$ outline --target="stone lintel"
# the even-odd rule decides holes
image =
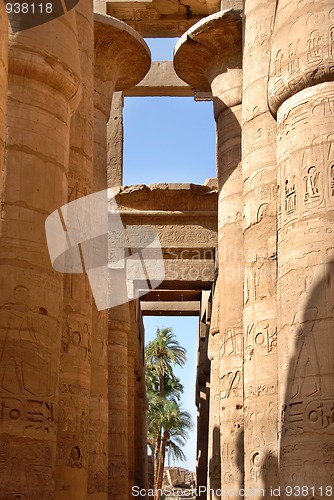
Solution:
[[[213,96],[219,98],[228,107],[241,103],[242,67],[242,11],[238,9],[229,9],[211,15],[203,19],[190,28],[180,39],[175,48],[174,57],[174,67],[178,76],[192,87],[203,92],[212,92]]]
[[[132,87],[142,80],[149,70],[151,62],[151,56],[150,51],[146,43],[140,35],[127,24],[119,20],[106,15],[96,13],[94,16],[94,54],[95,58],[94,65],[95,75],[102,83],[112,81],[114,84],[114,91],[120,91]]]
[[[151,291],[145,295],[141,298],[141,302],[146,301],[152,302],[155,301],[157,302],[162,301],[188,301],[186,302],[195,301],[201,301],[201,291],[195,290],[177,290],[173,289],[169,290],[168,289],[164,290],[157,289]]]
[[[172,61],[153,61],[150,70],[143,80],[133,87],[125,91],[124,95],[128,97],[139,96],[159,96],[182,97],[194,97],[194,90],[176,75]]]
[[[179,37],[194,24],[201,19],[211,13],[219,11],[220,7],[220,0],[189,0],[185,3],[181,2],[172,2],[169,0],[146,0],[142,1],[114,0],[106,3],[106,12],[110,15],[119,19],[123,20],[144,37],[165,37]]]
[[[151,302],[145,301],[141,303],[141,308],[142,314],[147,316],[160,314],[167,315],[176,315],[181,314],[185,316],[198,316],[200,309],[200,301],[172,301],[164,302],[166,301]]]
[[[148,212],[153,215],[152,211],[164,215],[173,215],[177,213],[183,214],[188,216],[192,212],[196,217],[200,213],[217,217],[218,196],[217,189],[212,188],[208,185],[201,185],[186,183],[158,183],[160,184],[142,185],[137,185],[121,187],[116,199],[120,211],[138,211],[138,215]]]

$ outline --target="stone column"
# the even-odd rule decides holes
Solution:
[[[136,385],[135,383],[136,405],[135,432],[135,484],[144,489],[148,490],[148,471],[147,448],[147,401],[145,377],[144,356],[144,328],[143,321],[139,305],[137,301],[136,313],[137,341],[136,340],[137,352],[135,367]]]
[[[191,86],[202,91],[212,91],[214,98],[214,107],[217,124],[217,170],[219,197],[218,214],[219,239],[218,248],[220,291],[220,336],[222,344],[219,363],[220,367],[220,439],[222,476],[221,481],[222,490],[227,490],[225,498],[234,497],[233,490],[237,493],[243,483],[243,351],[242,347],[243,273],[243,208],[241,158],[241,95],[242,79],[241,62],[242,40],[240,10],[230,9],[210,16],[195,24],[180,40],[175,48],[174,65],[177,74]]]
[[[245,488],[253,500],[264,497],[258,491],[264,488],[266,499],[270,494],[270,487],[275,487],[277,480],[277,307],[276,284],[277,254],[276,231],[277,209],[276,124],[269,110],[267,100],[267,87],[271,36],[276,1],[246,0],[244,11],[243,90],[242,161],[244,188],[244,239],[245,261],[244,296],[244,389],[245,405],[244,412],[245,426],[244,430],[245,456]]]
[[[8,68],[8,22],[5,7],[5,3],[1,1],[0,10],[0,174],[1,178],[0,185],[1,186],[3,181],[2,174],[4,155],[5,125],[6,121],[6,102],[7,90]]]
[[[209,411],[208,448],[207,479],[207,495],[203,497],[212,500],[219,500],[219,497],[214,493],[221,488],[221,481],[220,428],[220,381],[219,372],[220,350],[221,346],[219,328],[219,311],[220,307],[219,292],[219,278],[218,276],[213,296],[211,321],[208,344],[208,357],[211,362],[210,373]]]
[[[128,339],[128,459],[129,481],[129,498],[131,498],[132,486],[136,483],[134,482],[135,476],[135,448],[136,444],[135,437],[135,420],[137,417],[138,408],[136,408],[135,393],[135,369],[137,350],[136,340],[137,334],[135,315],[135,305],[134,301],[129,302],[130,316],[130,327]]]
[[[207,483],[208,449],[209,423],[209,395],[210,373],[210,360],[208,356],[208,351],[210,336],[210,330],[211,312],[212,310],[210,297],[212,292],[204,291],[201,298],[200,313],[198,331],[197,365],[196,382],[196,393],[195,393],[197,412],[197,442],[196,481],[197,487],[206,487]],[[206,499],[206,492],[202,492],[198,497]]]
[[[115,92],[113,96],[110,118],[109,119],[107,128],[108,138],[108,186],[121,186],[123,183],[123,114],[124,98],[122,92]]]
[[[45,233],[45,221],[49,214],[67,202],[67,177],[68,173],[70,116],[77,106],[80,96],[80,79],[79,56],[74,10],[56,19],[31,29],[10,34],[9,47],[9,82],[8,86],[6,155],[2,193],[0,259],[1,266],[0,351],[1,434],[0,441],[2,468],[0,483],[0,497],[52,499],[55,491],[56,425],[58,414],[58,377],[62,303],[63,275],[54,271],[51,265]]]
[[[278,271],[279,332],[278,345],[280,378],[279,395],[279,407],[282,412],[282,420],[279,425],[280,439],[280,482],[282,499],[288,498],[286,487],[296,487],[293,491],[297,499],[306,495],[316,498],[325,498],[332,495],[334,467],[334,427],[333,418],[334,396],[334,359],[333,314],[334,292],[333,278],[334,208],[334,13],[332,1],[303,2],[295,0],[280,0],[278,3],[273,37],[268,92],[270,110],[277,118],[277,153],[279,196]],[[304,485],[303,491],[297,489]]]
[[[110,309],[108,321],[109,337],[108,342],[109,346],[108,351],[109,385],[109,433],[108,437],[109,443],[109,489],[115,497],[121,500],[128,500],[129,496],[129,453],[128,430],[129,423],[128,406],[128,338],[130,330],[130,317],[129,304],[127,303]]]
[[[60,361],[59,392],[59,411],[57,445],[56,500],[71,498],[75,500],[83,500],[87,498],[88,477],[90,417],[89,412],[91,373],[92,296],[87,276],[81,274],[66,274],[64,281],[63,316]],[[82,97],[77,110],[71,120],[70,139],[70,154],[68,180],[68,203],[92,193],[93,163],[93,39],[93,8],[90,0],[81,0],[76,8],[76,20],[79,41],[80,61],[82,70]]]
[[[108,442],[109,477],[108,481],[110,494],[120,500],[127,500],[129,496],[129,447],[128,388],[128,337],[130,330],[130,315],[128,303],[109,310],[109,322],[105,311],[97,311],[94,303],[93,318],[96,328],[96,337],[101,349],[108,344],[108,387],[103,366],[98,369],[96,379],[93,371],[92,384],[95,384],[95,400],[99,401],[101,416],[104,421],[107,414],[105,406],[107,396],[109,409],[108,424],[101,427],[104,443]],[[94,190],[101,190],[114,186],[115,176],[110,176],[110,184],[107,179],[108,150],[107,145],[107,125],[110,115],[113,92],[124,90],[135,85],[144,78],[150,67],[150,51],[141,36],[123,22],[102,14],[95,14],[95,63],[94,67],[95,77],[94,104],[95,108],[94,119]],[[108,429],[108,438],[105,434]],[[116,289],[111,293],[117,293]]]

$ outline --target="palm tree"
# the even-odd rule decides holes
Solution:
[[[154,500],[159,500],[158,492],[162,487],[164,466],[166,454],[182,460],[185,456],[181,448],[187,437],[187,431],[192,428],[191,416],[181,408],[180,399],[183,390],[183,386],[173,372],[173,366],[177,365],[182,367],[186,360],[186,350],[180,346],[170,328],[158,328],[156,338],[145,347],[146,369],[146,379],[148,402],[148,444],[151,449],[155,464],[154,485],[155,493]]]
[[[165,375],[173,375],[173,369],[172,365],[183,367],[186,360],[186,350],[182,347],[180,345],[176,339],[176,337],[172,332],[172,328],[157,328],[156,337],[153,341],[149,342],[145,349],[146,364],[147,368],[153,367],[156,373],[159,378],[161,395],[164,390],[164,379]]]
[[[163,406],[163,412],[161,422],[161,432],[160,447],[157,451],[156,456],[156,469],[154,491],[155,489],[154,500],[158,500],[159,498],[158,491],[161,491],[163,480],[163,475],[166,452],[169,448],[180,458],[185,458],[180,446],[185,443],[187,436],[187,431],[192,428],[192,423],[190,414],[179,407],[181,406],[173,400],[170,401],[166,400]],[[173,437],[175,438],[173,442]]]

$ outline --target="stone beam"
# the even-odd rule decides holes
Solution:
[[[141,310],[143,314],[147,316],[164,315],[173,315],[194,316],[198,316],[200,311],[200,301],[167,301],[169,302],[161,301],[156,301],[152,302],[144,301],[141,304]]]
[[[209,186],[186,184],[156,184],[149,186],[140,185],[122,188],[116,198],[124,226],[139,226],[138,237],[141,242],[145,235],[145,228],[155,230],[159,238],[163,254],[165,269],[165,280],[159,288],[172,289],[178,288],[189,289],[209,288],[214,279],[215,271],[214,261],[217,242],[217,191]],[[114,235],[114,239],[120,240],[120,235]],[[166,210],[166,206],[173,209]]]
[[[185,3],[171,2],[168,0],[157,0],[133,2],[134,1],[116,1],[106,2],[106,12],[110,15],[124,21],[128,24],[144,37],[179,37],[194,24],[209,14],[219,11],[220,7],[220,0],[189,0]],[[101,11],[103,2],[100,0],[96,3],[96,7]]]
[[[194,90],[176,75],[172,61],[154,61],[152,63],[150,71],[140,83],[124,92],[124,96],[129,97],[151,96],[190,97],[194,97]]]

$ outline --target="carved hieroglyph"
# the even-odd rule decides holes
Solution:
[[[128,355],[128,336],[130,329],[129,303],[109,310],[109,326],[106,311],[97,311],[94,304],[93,309],[94,330],[97,337],[94,341],[94,358],[98,363],[97,370],[93,369],[91,414],[100,431],[98,440],[101,447],[98,460],[101,470],[96,472],[96,481],[91,482],[92,487],[90,493],[95,493],[95,498],[105,497],[105,447],[108,441],[108,466],[109,474],[108,481],[109,491],[120,500],[129,498],[128,489],[133,479],[134,460],[133,452],[129,454],[129,440],[134,440],[134,406],[129,407],[128,386],[131,376],[128,372],[128,365],[132,366],[132,383],[133,381],[133,356]],[[144,40],[131,28],[124,23],[108,16],[95,15],[95,34],[94,45],[95,59],[94,72],[95,76],[94,105],[94,190],[102,190],[108,187],[114,187],[120,178],[114,175],[107,174],[107,124],[109,119],[113,94],[114,90],[121,91],[138,83],[146,74],[150,67],[150,52]],[[105,348],[107,352],[109,391],[106,385],[106,375],[103,365],[106,361]],[[131,455],[132,479],[129,475],[130,471],[129,455]],[[107,415],[107,397],[109,406],[108,413],[108,423],[104,422]],[[95,487],[100,477],[102,483]],[[131,385],[132,397],[135,389]]]
[[[211,90],[214,97],[214,110],[217,123],[217,171],[219,196],[218,207],[218,254],[220,301],[220,316],[219,325],[221,348],[217,353],[219,358],[218,363],[219,380],[214,380],[215,372],[211,373],[211,383],[219,385],[220,399],[220,424],[212,430],[215,434],[219,431],[220,466],[221,470],[220,484],[223,489],[227,489],[227,499],[233,490],[238,491],[243,485],[243,346],[242,339],[243,286],[243,229],[242,225],[243,211],[241,156],[241,98],[242,82],[241,59],[241,11],[230,9],[210,16],[197,23],[181,38],[176,47],[174,58],[174,66],[177,74],[189,84],[202,91]],[[217,439],[214,435],[212,447]],[[213,459],[213,449],[209,462]],[[210,483],[215,479],[210,477]],[[212,429],[212,422],[208,427]]]
[[[63,311],[61,339],[59,385],[59,410],[57,444],[56,500],[66,499],[70,497],[74,500],[83,500],[87,498],[89,462],[91,457],[89,438],[92,431],[90,421],[91,348],[92,340],[92,295],[86,274],[66,274],[64,281]],[[79,105],[71,120],[68,186],[68,203],[92,193],[93,163],[93,14],[89,0],[82,0],[76,10],[76,22],[78,34],[80,58],[82,73],[82,93]],[[93,476],[99,471],[89,472]]]
[[[128,439],[129,435],[128,394],[128,338],[130,330],[130,319],[129,302],[110,309],[108,313],[108,328],[109,332],[108,339],[109,397],[109,433],[108,437],[109,455],[109,489],[119,500],[128,500],[129,496],[129,447],[129,443]]]
[[[244,16],[243,93],[242,165],[244,182],[244,238],[245,260],[244,293],[244,392],[245,401],[244,418],[245,487],[247,491],[264,489],[266,495],[270,495],[270,488],[277,485],[277,342],[276,249],[277,194],[276,141],[276,123],[268,109],[267,96],[267,87],[270,53],[270,40],[274,19],[275,1],[247,0],[245,4]],[[262,498],[259,494],[252,493],[251,498]]]
[[[10,34],[9,49],[9,90],[7,106],[7,149],[2,196],[0,257],[1,261],[0,317],[0,393],[2,406],[0,443],[2,460],[0,483],[1,497],[5,493],[7,497],[51,499],[55,491],[56,422],[58,411],[58,388],[59,350],[61,333],[62,289],[63,277],[52,270],[46,242],[44,224],[47,216],[67,201],[67,177],[69,154],[69,120],[79,101],[80,78],[79,57],[74,10],[55,20],[51,31],[47,23],[30,30]]]
[[[277,119],[277,151],[280,218],[278,237],[279,270],[278,283],[278,300],[280,304],[278,353],[282,382],[279,388],[279,400],[282,418],[280,424],[280,483],[282,487],[303,485],[316,488],[315,497],[324,499],[327,495],[324,486],[333,484],[334,471],[333,402],[334,392],[333,337],[331,333],[333,328],[333,191],[334,134],[334,58],[333,49],[334,9],[331,1],[309,2],[279,0],[273,40],[268,90],[269,104]]]
[[[207,484],[208,488],[215,492],[221,488],[221,458],[220,451],[221,447],[220,440],[220,395],[219,372],[219,366],[221,345],[219,329],[219,307],[220,303],[219,296],[219,275],[218,277],[213,297],[211,323],[208,344],[208,357],[211,362],[210,371],[210,388],[209,411],[208,442]],[[218,500],[217,495],[213,492],[211,500]]]

